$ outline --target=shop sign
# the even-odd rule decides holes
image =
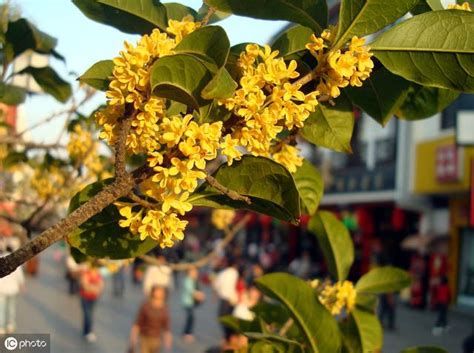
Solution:
[[[436,178],[439,183],[444,183],[457,182],[461,179],[461,175],[459,165],[459,155],[457,146],[454,144],[450,145],[438,146],[436,149]]]

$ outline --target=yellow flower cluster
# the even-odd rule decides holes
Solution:
[[[303,127],[305,121],[318,104],[317,97],[317,91],[306,94],[301,91],[301,84],[290,81],[299,77],[296,61],[292,60],[287,64],[284,59],[278,57],[278,51],[272,51],[268,45],[262,48],[255,44],[249,44],[240,56],[238,62],[242,75],[240,82],[240,87],[231,98],[219,101],[229,110],[242,119],[242,124],[236,124],[229,135],[225,136],[221,153],[226,156],[230,165],[234,159],[239,159],[242,153],[235,147],[243,145],[252,155],[271,157],[272,146],[279,133],[285,128],[290,130]],[[281,156],[289,150],[281,148],[279,156],[280,160],[291,161],[292,157],[285,158]],[[288,169],[296,169],[294,165],[290,164]]]
[[[295,173],[298,167],[302,166],[303,162],[303,158],[299,154],[299,150],[297,147],[287,144],[282,143],[279,151],[273,153],[273,159],[277,162],[283,165],[288,169],[290,173]]]
[[[48,168],[36,168],[34,174],[31,180],[31,186],[36,192],[41,200],[45,200],[50,199],[53,195],[57,195],[58,191],[62,189],[66,182],[67,175],[65,171],[55,166],[51,166]]]
[[[340,89],[349,86],[362,86],[362,81],[366,80],[370,75],[373,68],[374,64],[371,58],[373,55],[365,44],[365,39],[354,36],[345,48],[334,50],[329,50],[331,43],[334,39],[335,30],[325,30],[319,38],[313,34],[310,39],[312,41],[305,46],[317,60],[316,75],[320,80],[316,88],[324,98],[337,98],[340,94]]]
[[[321,283],[317,280],[313,280],[310,285],[317,290],[319,299],[324,306],[330,311],[332,315],[337,315],[342,314],[343,310],[347,313],[351,312],[355,306],[357,294],[352,282],[349,281],[337,282],[333,284],[327,283]]]
[[[73,130],[69,136],[69,141],[67,145],[67,150],[71,159],[78,162],[86,167],[91,174],[98,174],[104,169],[99,158],[99,144],[94,140],[91,132],[83,128],[80,124],[76,124]]]
[[[464,2],[464,3],[460,5],[458,4],[452,4],[448,5],[448,9],[455,9],[459,10],[472,11],[469,3],[468,2]]]
[[[213,210],[212,214],[211,219],[212,224],[218,229],[221,230],[225,230],[233,221],[235,217],[235,211],[231,210],[221,209],[215,209],[217,210]]]

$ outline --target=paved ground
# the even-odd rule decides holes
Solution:
[[[52,341],[52,353],[117,353],[126,352],[129,329],[142,298],[140,289],[128,284],[125,297],[121,299],[112,298],[109,286],[97,308],[97,322],[96,331],[99,338],[98,343],[90,344],[83,341],[80,335],[81,318],[78,297],[71,297],[66,294],[66,283],[62,269],[53,259],[51,250],[43,255],[39,277],[28,280],[26,293],[22,295],[18,310],[18,324],[20,333],[50,333]],[[385,339],[384,353],[398,353],[404,348],[415,345],[436,345],[447,349],[451,353],[461,353],[461,343],[464,337],[468,335],[474,322],[473,317],[461,314],[451,314],[450,321],[452,328],[449,333],[439,337],[432,337],[431,332],[432,325],[435,320],[435,314],[430,312],[421,312],[399,307],[397,321],[398,329],[394,332],[386,332]],[[210,300],[196,310],[196,332],[197,344],[185,345],[180,338],[184,318],[179,303],[179,292],[175,291],[171,297],[172,326],[175,341],[172,353],[196,353],[203,352],[205,348],[217,344],[220,338],[220,331],[215,320],[215,304]]]

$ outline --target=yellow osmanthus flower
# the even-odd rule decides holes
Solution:
[[[242,73],[239,87],[231,98],[222,100],[218,102],[243,119],[243,123],[233,127],[231,132],[225,136],[221,144],[222,154],[227,157],[228,165],[232,164],[233,160],[240,158],[241,154],[236,147],[240,145],[246,148],[249,153],[256,156],[270,156],[270,150],[277,136],[284,128],[291,129],[303,127],[304,122],[315,109],[318,103],[315,97],[319,93],[315,92],[307,94],[301,91],[301,85],[292,82],[299,77],[296,61],[285,62],[283,58],[278,57],[278,51],[272,51],[268,45],[262,48],[255,44],[249,44],[240,56],[238,63]]]
[[[211,220],[212,223],[217,229],[222,230],[226,229],[233,221],[235,217],[235,211],[231,210],[221,209],[217,209],[212,211]]]
[[[297,147],[290,145],[286,144],[282,144],[280,150],[272,155],[273,159],[287,168],[290,173],[295,173],[298,167],[303,166],[303,158],[298,154],[299,150]]]
[[[182,40],[185,36],[194,31],[201,26],[201,22],[194,22],[193,17],[189,15],[183,18],[182,21],[169,20],[167,29],[165,30],[169,33],[175,35],[175,40],[177,44]]]
[[[36,168],[34,174],[31,180],[31,186],[36,192],[41,200],[45,200],[50,198],[54,195],[57,195],[62,188],[65,184],[67,175],[65,171],[55,166],[52,166],[48,168]]]
[[[91,176],[100,174],[103,170],[103,164],[100,160],[99,155],[99,144],[94,140],[92,132],[84,129],[81,124],[76,124],[69,136],[69,141],[67,145],[67,150],[71,159],[85,166]]]
[[[348,281],[344,281],[342,282],[337,282],[333,285],[326,283],[323,289],[319,293],[319,299],[324,306],[330,311],[332,315],[337,315],[342,314],[343,310],[347,313],[351,312],[355,306],[357,293],[352,282]],[[319,281],[315,286],[320,286]]]
[[[450,4],[448,5],[448,9],[455,9],[459,10],[472,11],[469,3],[467,2],[463,2],[465,3],[458,5],[460,4]]]
[[[319,78],[319,82],[317,88],[320,94],[328,98],[337,98],[341,93],[340,89],[349,86],[362,86],[362,82],[368,78],[372,71],[374,64],[371,58],[373,55],[365,44],[365,39],[354,36],[346,46],[337,50],[332,50],[330,45],[334,38],[335,30],[325,30],[320,38],[313,34],[310,38],[310,42],[305,46],[317,60],[317,65],[315,72]]]

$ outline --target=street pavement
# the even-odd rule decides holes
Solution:
[[[42,254],[39,276],[27,279],[27,291],[21,295],[18,306],[18,333],[51,333],[52,353],[116,353],[127,352],[129,331],[139,306],[143,299],[140,287],[133,286],[127,278],[127,287],[124,298],[114,298],[111,294],[111,284],[107,283],[105,292],[97,306],[95,331],[98,337],[97,343],[86,343],[81,336],[81,316],[79,300],[76,296],[68,296],[63,267],[53,259],[53,249]],[[451,331],[435,338],[430,332],[436,319],[436,313],[411,310],[400,305],[397,312],[397,331],[385,333],[384,353],[397,353],[410,346],[419,345],[435,345],[446,349],[451,353],[462,353],[462,341],[471,331],[474,321],[473,316],[461,313],[451,313],[450,318]],[[184,313],[180,305],[179,288],[171,291],[170,304],[174,342],[172,353],[199,353],[212,346],[218,345],[221,337],[221,332],[216,322],[216,304],[209,294],[205,303],[196,309],[195,322],[196,343],[187,344],[182,341],[181,334],[184,323]]]

